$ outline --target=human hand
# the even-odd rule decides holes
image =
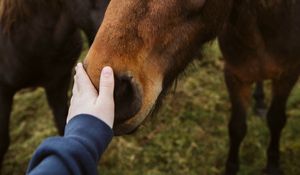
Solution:
[[[99,94],[91,82],[83,67],[82,63],[80,63],[75,67],[76,73],[74,79],[74,84],[72,92],[73,94],[71,99],[71,103],[67,119],[67,123],[74,117],[79,114],[88,114],[92,115],[106,123],[108,126],[113,127],[114,117],[114,101],[113,97],[114,85],[114,80],[113,71],[111,67],[104,67],[101,72],[99,88]]]

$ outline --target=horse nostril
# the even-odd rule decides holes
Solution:
[[[140,110],[142,102],[142,99],[141,94],[136,83],[135,83],[133,78],[127,75],[123,75],[121,76],[115,76],[115,89],[114,93],[115,105],[115,124],[121,123],[129,119],[135,115]]]

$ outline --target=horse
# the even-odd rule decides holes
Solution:
[[[226,174],[236,174],[239,168],[239,161],[238,157],[240,145],[247,132],[246,115],[246,111],[248,104],[248,98],[251,85],[254,81],[262,81],[268,79],[272,80],[272,100],[267,115],[267,122],[270,133],[270,140],[267,152],[267,164],[264,170],[265,174],[282,174],[279,163],[280,159],[279,148],[280,138],[281,132],[285,125],[287,120],[286,115],[286,105],[289,95],[298,79],[300,67],[300,63],[299,59],[300,55],[300,36],[298,35],[300,27],[300,2],[289,0],[263,1],[250,1],[240,0],[235,2],[230,16],[219,36],[220,47],[225,58],[225,78],[232,106],[232,112],[229,124],[230,146],[226,167]]]
[[[47,95],[48,102],[53,112],[57,128],[60,135],[63,135],[66,118],[68,110],[68,91],[73,67],[79,57],[82,47],[83,40],[80,30],[81,28],[86,35],[90,44],[92,43],[101,22],[104,16],[104,13],[109,2],[108,0],[54,0],[50,1],[46,0],[32,0],[28,1],[18,0],[0,0],[0,163],[2,163],[4,156],[8,149],[10,141],[9,134],[9,123],[10,113],[12,109],[13,97],[16,92],[24,88],[36,86],[44,87]]]
[[[267,154],[268,158],[265,173],[273,175],[281,174],[279,162],[279,147],[280,133],[286,122],[285,106],[289,95],[298,77],[300,68],[300,36],[298,35],[300,27],[300,2],[292,0],[268,0],[264,1],[256,0],[189,0],[185,1],[173,0],[156,1],[152,0],[145,1],[131,0],[122,1],[116,0],[111,0],[102,24],[84,62],[85,67],[94,85],[98,88],[100,70],[107,65],[114,68],[116,82],[115,93],[116,113],[114,127],[114,133],[118,135],[129,134],[137,129],[160,105],[163,98],[177,78],[194,59],[201,57],[202,45],[218,37],[221,49],[224,55],[225,61],[224,75],[232,108],[232,112],[229,126],[230,147],[225,171],[225,175],[236,175],[239,169],[239,147],[246,133],[246,110],[250,95],[251,85],[255,82],[260,83],[261,87],[264,80],[271,79],[273,87],[272,101],[267,114],[267,121],[271,136]]]

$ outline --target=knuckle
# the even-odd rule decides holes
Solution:
[[[100,83],[100,87],[107,87],[111,88],[114,87],[114,82],[110,80],[102,80]]]

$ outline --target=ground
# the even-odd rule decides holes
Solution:
[[[164,101],[161,109],[157,115],[151,118],[133,135],[115,138],[110,145],[109,149],[105,152],[99,165],[99,170],[102,175],[118,175],[122,174],[137,175],[210,175],[221,174],[224,170],[228,146],[227,125],[230,112],[230,105],[222,74],[223,62],[216,43],[212,43],[206,47],[204,60],[194,62],[178,82],[176,90],[171,91]],[[15,96],[10,128],[11,132],[11,145],[3,165],[3,175],[19,175],[24,173],[33,152],[44,138],[58,134],[52,120],[52,114],[46,102],[45,92],[42,88],[24,90]],[[240,175],[247,175],[260,174],[266,162],[265,152],[269,135],[265,120],[254,115],[249,106],[248,132],[241,149],[241,166]],[[287,112],[289,116],[288,123],[284,130],[281,145],[282,167],[287,175],[300,175],[299,161],[300,153],[300,141],[299,137],[300,129],[300,86],[298,82],[289,100]],[[268,102],[270,94],[267,89]],[[266,90],[270,84],[266,82]],[[86,48],[82,55],[86,55]]]

